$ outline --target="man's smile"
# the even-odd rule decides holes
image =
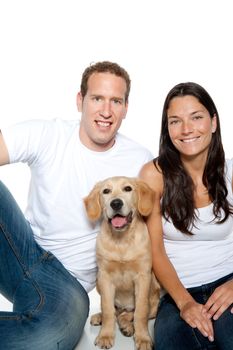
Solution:
[[[97,125],[101,127],[108,127],[112,125],[112,122],[102,121],[96,121]]]

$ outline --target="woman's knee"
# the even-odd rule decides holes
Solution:
[[[164,324],[157,327],[155,326],[155,331],[154,342],[156,350],[192,350],[200,348],[200,344],[198,338],[197,338],[194,330],[187,324],[183,320],[179,320],[178,322],[173,323],[173,324],[169,322]]]
[[[217,321],[214,321],[214,333],[215,341],[219,348],[219,349],[224,350],[233,349],[233,315],[230,310],[232,308],[230,307],[223,313]]]
[[[154,334],[154,342],[156,350],[192,350],[201,348],[200,343],[197,337],[195,330],[188,325],[180,316],[179,310],[176,306],[171,300],[171,302],[164,300],[166,301],[162,301],[160,305],[155,323]]]

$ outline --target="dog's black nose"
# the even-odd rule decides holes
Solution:
[[[123,205],[123,201],[122,200],[117,198],[117,199],[112,200],[110,204],[111,208],[114,210],[119,210],[121,209]]]

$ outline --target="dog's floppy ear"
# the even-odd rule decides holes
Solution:
[[[143,216],[148,216],[151,212],[153,208],[154,202],[155,193],[154,192],[144,181],[137,179],[136,182],[136,186],[138,197],[138,201],[137,205],[139,213]]]
[[[102,213],[102,211],[100,203],[100,183],[97,183],[91,191],[88,196],[84,198],[84,203],[88,217],[90,220],[94,221],[99,219]]]

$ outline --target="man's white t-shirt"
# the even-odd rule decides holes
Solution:
[[[68,271],[75,276],[88,292],[95,286],[96,276],[96,263],[95,250],[96,236],[99,230],[99,223],[92,223],[88,220],[83,203],[83,199],[98,181],[111,176],[137,176],[142,165],[152,159],[152,154],[145,148],[126,137],[118,133],[113,147],[105,152],[96,152],[86,148],[79,140],[79,121],[55,120],[36,120],[23,122],[1,130],[9,153],[10,163],[24,162],[29,165],[31,172],[31,181],[29,191],[28,203],[25,214],[26,218],[30,223],[36,240],[45,250],[49,250],[61,261]]]

